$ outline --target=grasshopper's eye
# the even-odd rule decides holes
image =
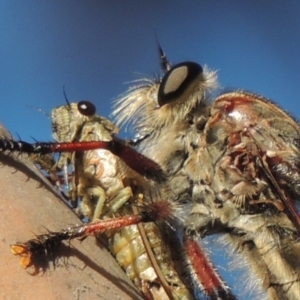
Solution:
[[[94,104],[88,101],[79,101],[77,105],[80,113],[85,116],[93,116],[96,112],[96,108]]]
[[[193,85],[198,76],[203,73],[203,69],[199,64],[192,62],[185,62],[176,65],[169,70],[163,78],[158,91],[158,103],[160,107],[168,103],[175,101],[183,95],[188,89],[192,85]]]

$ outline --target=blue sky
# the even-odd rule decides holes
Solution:
[[[68,98],[72,101],[87,99],[95,103],[99,113],[106,116],[110,114],[112,100],[128,88],[128,82],[138,78],[140,74],[153,75],[159,73],[159,66],[156,45],[156,35],[172,63],[190,60],[205,64],[219,71],[219,79],[223,87],[234,88],[243,88],[269,97],[296,116],[300,117],[299,104],[299,89],[297,80],[300,70],[300,3],[296,1],[233,1],[109,1],[33,1],[22,1],[3,0],[0,4],[0,119],[13,135],[19,134],[22,139],[29,140],[31,136],[38,140],[51,140],[50,120],[33,107],[42,109],[49,113],[52,108],[64,104],[63,87],[65,85]]]
[[[50,114],[52,108],[64,104],[63,86],[65,86],[69,100],[74,101],[86,99],[96,104],[99,114],[109,116],[113,100],[129,87],[128,82],[138,78],[138,74],[155,75],[160,71],[156,45],[156,34],[170,61],[176,63],[187,60],[199,62],[219,71],[219,81],[224,88],[242,88],[268,97],[300,119],[299,93],[300,53],[300,2],[275,0],[255,1],[230,0],[226,1],[165,1],[161,0],[143,1],[60,1],[30,0],[26,1],[2,0],[0,4],[0,120],[14,135],[19,134],[23,140],[31,141],[31,136],[38,140],[46,141],[51,140],[50,120],[35,108],[39,108]]]

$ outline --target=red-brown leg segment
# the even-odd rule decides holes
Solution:
[[[3,151],[18,152],[32,154],[41,154],[69,152],[84,151],[98,149],[106,149],[122,159],[130,168],[142,175],[159,180],[164,180],[164,175],[160,166],[155,162],[140,153],[120,139],[114,137],[114,141],[102,141],[80,142],[51,143],[36,143],[32,144],[22,141],[4,140],[0,140],[0,149]]]
[[[190,238],[186,238],[184,241],[184,249],[186,253],[189,267],[192,275],[191,276],[195,289],[196,293],[202,294],[203,292],[207,295],[209,299],[225,299],[232,300],[237,299],[231,292],[228,286],[226,286],[208,259],[205,254],[196,241]],[[195,295],[197,299],[197,294]]]
[[[36,236],[35,238],[23,243],[19,243],[11,246],[13,254],[21,256],[20,264],[25,269],[35,264],[34,261],[37,257],[45,256],[45,257],[53,255],[53,254],[61,244],[62,241],[75,239],[78,238],[84,238],[87,236],[94,234],[100,234],[108,230],[117,229],[132,225],[136,225],[143,222],[151,222],[163,220],[168,212],[170,208],[169,202],[163,201],[159,201],[150,204],[144,211],[134,215],[129,215],[113,219],[101,220],[100,221],[86,224],[69,227],[57,232],[50,232]]]

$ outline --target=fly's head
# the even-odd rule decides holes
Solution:
[[[165,73],[161,78],[155,79],[143,79],[140,85],[130,88],[126,95],[116,102],[116,108],[113,113],[116,117],[117,124],[126,124],[132,125],[134,131],[137,139],[135,144],[142,153],[155,161],[162,166],[163,170],[168,174],[175,174],[184,163],[189,147],[196,145],[199,138],[197,131],[202,131],[209,116],[209,106],[206,104],[218,87],[217,81],[216,72],[209,70],[206,66],[202,68],[199,64],[192,62],[184,62],[165,69]]]
[[[112,115],[117,116],[117,124],[131,123],[135,131],[140,135],[155,135],[160,130],[174,126],[174,124],[190,121],[190,115],[193,111],[202,106],[206,106],[206,101],[211,97],[212,93],[217,87],[217,83],[216,72],[211,71],[205,66],[203,69],[199,64],[192,62],[185,62],[172,66],[161,78],[155,79],[146,78],[141,80],[141,84],[130,88],[126,95],[116,102],[116,108]]]

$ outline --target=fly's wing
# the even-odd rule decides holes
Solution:
[[[229,139],[229,146],[231,149],[238,148],[242,143],[245,147],[247,155],[257,166],[257,172],[265,173],[265,182],[270,185],[277,194],[277,200],[273,202],[278,210],[283,210],[290,218],[299,232],[300,226],[300,220],[298,212],[295,206],[295,201],[299,199],[300,169],[300,152],[299,150],[300,128],[299,124],[290,116],[274,104],[267,100],[249,93],[238,92],[221,95],[214,103],[212,110],[213,116],[209,126],[214,127],[214,124],[224,124],[224,129],[225,134]],[[242,149],[236,151],[231,155],[232,160],[238,156],[237,151],[244,153]],[[239,164],[243,163],[240,158]],[[249,166],[246,161],[244,165]],[[252,171],[248,169],[246,172]]]
[[[195,221],[195,217],[201,215],[197,213],[204,204],[211,215],[210,222],[215,224],[213,229],[226,230],[231,230],[230,236],[238,239],[242,249],[247,245],[261,257],[258,261],[262,261],[268,273],[261,274],[265,287],[272,296],[270,286],[279,298],[294,299],[298,298],[300,287],[300,257],[298,237],[299,219],[294,200],[297,196],[299,153],[295,143],[299,136],[299,126],[293,119],[275,105],[255,95],[242,92],[234,92],[225,94],[217,98],[212,106],[211,115],[205,127],[202,142],[203,146],[194,156],[191,161],[200,165],[207,161],[211,162],[211,176],[207,177],[198,173],[192,175],[200,182],[206,182],[207,186],[199,185],[197,199],[202,199],[202,203],[195,205],[192,212],[195,216],[187,225],[191,229],[207,230],[209,223],[205,224]],[[258,269],[255,260],[250,259],[253,269]],[[208,194],[212,200],[208,201]]]

